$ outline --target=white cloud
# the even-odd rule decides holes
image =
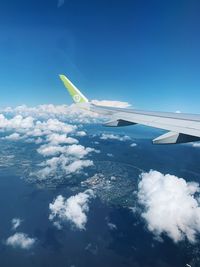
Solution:
[[[124,108],[130,107],[130,104],[127,102],[118,101],[102,100],[101,101],[97,100],[92,100],[92,103],[96,105],[105,106],[113,107]]]
[[[100,139],[105,140],[111,139],[115,140],[124,141],[130,140],[130,137],[126,135],[122,136],[114,134],[107,133],[103,133],[100,137]]]
[[[44,140],[40,137],[38,137],[38,138],[34,140],[35,144],[41,144],[43,141]]]
[[[9,107],[0,111],[4,113],[0,115],[0,130],[3,132],[9,131],[9,135],[2,138],[9,140],[22,140],[25,142],[30,143],[41,144],[37,150],[37,152],[43,156],[49,159],[37,165],[40,169],[36,169],[30,172],[30,178],[43,180],[48,178],[48,176],[57,178],[64,174],[68,175],[79,173],[82,169],[93,165],[92,161],[86,158],[89,153],[98,151],[92,148],[78,145],[79,141],[73,136],[85,136],[86,132],[82,130],[78,130],[82,127],[81,123],[86,123],[97,120],[99,116],[91,112],[78,109],[76,105],[67,106],[65,105],[56,106],[52,105],[42,105],[35,107],[28,107],[23,105],[15,108],[11,108]],[[78,122],[78,126],[74,124]]]
[[[66,137],[68,136],[65,134],[52,133],[47,136],[47,141],[54,145],[67,143],[68,144],[77,144],[78,142],[78,140],[74,138],[70,137]]]
[[[117,226],[114,224],[110,222],[107,223],[107,224],[110,230],[117,230]]]
[[[99,142],[98,141],[94,141],[94,144],[99,145]]]
[[[49,204],[50,213],[49,218],[49,220],[54,221],[54,225],[61,227],[62,222],[68,221],[69,222],[74,226],[80,230],[84,230],[87,222],[87,214],[89,210],[89,200],[94,197],[94,194],[92,190],[86,190],[86,191],[82,193],[78,193],[77,195],[69,197],[70,198],[66,199],[61,195],[57,196],[57,197],[53,202]]]
[[[42,154],[44,156],[51,156],[55,155],[60,154],[59,156],[55,157],[53,157],[40,164],[43,168],[36,173],[37,177],[41,179],[45,179],[56,174],[60,170],[64,171],[65,174],[78,173],[84,168],[88,167],[93,165],[93,161],[85,159],[84,159],[89,153],[94,152],[98,152],[94,149],[89,147],[85,147],[81,145],[77,145],[75,144],[67,146],[53,146],[49,144],[44,144],[46,145],[42,145],[38,150],[38,153]]]
[[[29,116],[25,118],[22,117],[24,116],[18,115],[17,115],[10,119],[8,119],[2,114],[0,114],[0,128],[13,129],[20,129],[18,128],[27,129],[33,127],[34,118],[33,118]]]
[[[133,143],[129,146],[132,147],[136,147],[138,145],[135,143]]]
[[[44,156],[51,156],[58,155],[58,154],[66,152],[67,147],[66,146],[54,145],[47,144],[40,146],[37,150],[38,153]]]
[[[12,229],[15,230],[21,225],[22,221],[20,218],[13,218],[11,222],[12,224]]]
[[[200,142],[196,142],[198,143],[192,143],[192,146],[195,147],[200,147]]]
[[[68,134],[76,130],[77,127],[75,125],[67,124],[63,122],[58,120],[59,119],[48,119],[48,120],[43,122],[39,121],[36,122],[35,128],[47,132],[47,129],[50,133],[51,131],[59,133],[61,132],[67,134]]]
[[[78,136],[82,136],[80,137],[86,136],[86,132],[84,131],[79,131],[75,134]]]
[[[199,184],[192,182],[187,182],[183,179],[172,175],[167,174],[165,175],[159,172],[151,170],[149,173],[142,173],[138,188],[138,198],[140,203],[144,206],[145,210],[142,214],[142,217],[146,220],[149,230],[153,232],[157,237],[161,237],[163,233],[167,234],[175,243],[186,238],[191,242],[195,242],[195,237],[200,231],[200,210],[199,195],[200,189]]]
[[[77,160],[73,162],[66,166],[65,165],[65,169],[66,173],[73,173],[78,172],[83,169],[83,168],[88,167],[93,165],[93,161],[89,160]]]
[[[6,244],[15,248],[18,248],[16,247],[23,249],[29,249],[33,246],[36,241],[36,239],[34,238],[29,238],[27,234],[18,232],[11,236],[6,240]]]
[[[15,107],[15,108],[8,107],[0,110],[3,113],[10,116],[16,115],[20,115],[24,117],[31,116],[35,118],[45,119],[45,120],[49,118],[55,118],[64,121],[70,121],[74,123],[85,123],[96,122],[100,117],[99,115],[93,112],[92,112],[78,108],[77,105],[73,104],[69,106],[65,105],[57,105],[49,104],[47,105],[41,105],[33,107],[29,107],[25,105]]]
[[[3,139],[13,141],[17,141],[21,139],[21,137],[19,133],[14,133],[12,134],[11,134],[2,138]]]
[[[11,117],[11,116],[19,118],[30,117],[34,118],[35,120],[39,119],[44,120],[50,119],[49,118],[62,121],[66,121],[74,123],[83,123],[98,122],[101,117],[100,115],[90,111],[81,109],[74,104],[70,105],[71,106],[63,105],[57,105],[49,104],[47,105],[41,105],[33,107],[29,107],[25,105],[14,107],[15,108],[8,107],[0,110],[3,114],[0,115],[4,117],[4,119],[0,118],[0,127],[1,129],[1,124],[4,128],[7,123],[7,122],[4,115]],[[14,122],[13,118],[11,123],[15,123]]]
[[[74,144],[72,145],[67,147],[66,152],[67,154],[78,158],[82,158],[87,155],[87,154],[95,151],[95,149],[89,147],[85,147],[81,145],[78,145]]]
[[[65,153],[69,156],[67,157],[72,156],[78,158],[82,158],[88,154],[92,152],[95,152],[95,149],[89,147],[85,147],[81,145],[77,145],[75,144],[67,146],[53,145],[49,144],[45,144],[43,145],[42,145],[37,149],[38,153],[42,154],[44,156],[51,156],[56,155],[60,153]]]

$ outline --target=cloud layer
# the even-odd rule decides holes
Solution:
[[[41,105],[33,107],[31,107],[24,105],[19,106],[15,107],[7,107],[3,109],[0,110],[0,111],[3,115],[4,116],[10,116],[14,117],[15,116],[30,117],[40,119],[44,119],[46,120],[51,117],[52,118],[57,118],[58,120],[71,122],[76,123],[85,123],[96,122],[101,118],[98,114],[85,110],[80,110],[75,104],[69,105],[71,106],[63,105],[57,105],[49,104],[47,105]],[[1,116],[0,118],[0,128],[1,126]]]
[[[200,189],[199,184],[192,182],[187,182],[183,179],[172,175],[167,174],[165,175],[159,172],[151,170],[150,172],[141,174],[141,180],[138,187],[138,197],[140,204],[142,204],[145,209],[141,216],[146,220],[148,228],[157,237],[161,237],[162,234],[166,234],[175,242],[181,241],[187,238],[191,243],[195,242],[196,235],[200,232],[200,204],[199,195]]]
[[[34,167],[30,174],[30,179],[36,179],[32,177],[35,177],[39,180],[55,177],[59,177],[59,175],[69,175],[79,173],[82,169],[93,165],[93,161],[87,158],[91,152],[99,152],[92,148],[83,146],[79,144],[79,139],[86,136],[86,132],[82,130],[81,122],[82,123],[94,122],[98,116],[91,112],[78,110],[75,105],[68,106],[64,105],[57,106],[51,105],[42,105],[35,107],[28,107],[24,105],[13,108],[6,108],[1,110],[2,114],[0,114],[0,130],[3,136],[1,138],[8,141],[17,141],[39,144],[36,151],[45,158],[40,164]]]

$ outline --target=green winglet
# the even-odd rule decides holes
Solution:
[[[75,103],[83,103],[88,102],[88,99],[79,91],[65,75],[59,75],[60,79],[61,79],[65,86],[72,98]]]

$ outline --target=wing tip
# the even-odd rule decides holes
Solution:
[[[64,85],[68,91],[72,98],[75,103],[81,103],[88,102],[88,100],[76,87],[64,74],[59,74],[59,76],[62,81]]]

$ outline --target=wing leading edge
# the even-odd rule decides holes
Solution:
[[[90,102],[88,100],[69,80],[65,75],[59,75],[62,81],[72,97],[73,101],[81,108],[87,109],[91,111],[96,113],[105,115],[111,118],[104,126],[117,127],[126,126],[136,124],[140,124],[161,129],[169,131],[153,140],[153,144],[170,144],[192,142],[200,140],[200,115],[175,113],[161,112],[144,111],[140,110],[111,107],[97,105]]]

